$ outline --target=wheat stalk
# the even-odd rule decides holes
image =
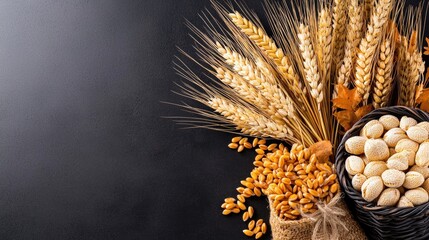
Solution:
[[[322,79],[329,80],[326,78],[329,74],[332,58],[331,46],[332,42],[332,20],[330,11],[326,9],[322,9],[319,14],[318,28],[317,37],[317,43],[319,62],[320,69],[322,73]]]
[[[232,50],[227,47],[223,47],[220,43],[217,43],[217,50],[224,58],[227,63],[232,66],[237,73],[246,80],[257,89],[261,92],[261,93],[276,110],[276,113],[273,117],[277,120],[285,120],[286,117],[293,118],[295,110],[294,109],[293,103],[289,96],[276,84],[274,77],[267,77],[258,69],[251,63],[251,61]]]
[[[377,50],[381,37],[383,34],[383,28],[388,19],[390,12],[392,8],[392,0],[379,0],[379,1],[373,10],[370,22],[368,25],[366,33],[364,38],[360,42],[357,56],[355,74],[355,83],[357,90],[358,94],[362,97],[364,104],[366,104],[370,94],[371,80],[371,74],[373,66],[374,60],[374,56]]]
[[[373,91],[373,105],[375,109],[377,108],[384,107],[388,105],[390,100],[391,92],[393,89],[393,70],[394,50],[392,47],[392,42],[390,38],[385,38],[382,42],[380,46],[380,50],[375,71],[375,79]]]
[[[349,86],[350,77],[353,64],[353,60],[355,56],[356,52],[356,48],[358,47],[360,42],[362,38],[363,16],[362,17],[363,12],[362,5],[359,5],[359,0],[350,0],[350,4],[348,12],[349,17],[349,21],[347,26],[347,30],[348,28],[345,47],[345,53],[343,61],[339,69],[337,79],[337,84],[342,84],[345,86]]]
[[[310,87],[310,93],[312,97],[316,100],[319,110],[320,110],[322,101],[323,101],[324,95],[323,89],[324,89],[323,83],[320,81],[320,77],[317,64],[317,58],[314,52],[310,34],[309,27],[304,25],[305,24],[300,24],[298,37],[300,41],[299,46],[302,56],[305,74],[305,78],[308,83]]]
[[[298,141],[293,136],[293,132],[284,125],[280,125],[266,117],[238,104],[234,104],[232,101],[220,96],[214,96],[207,100],[207,105],[212,108],[216,112],[220,114],[237,126],[238,130],[247,135],[257,136],[262,137],[270,137],[278,139],[285,139]]]
[[[262,49],[269,58],[272,59],[280,73],[290,85],[295,96],[299,100],[301,100],[303,94],[305,94],[305,89],[299,79],[299,77],[295,71],[293,66],[288,58],[284,54],[282,48],[277,47],[276,43],[266,33],[262,28],[257,26],[249,20],[244,17],[237,11],[228,14],[234,24],[244,33],[261,49]]]
[[[334,73],[337,71],[344,56],[344,48],[346,36],[346,28],[347,18],[346,14],[347,10],[347,1],[343,0],[334,0],[333,17],[333,62],[332,66],[335,70]]]

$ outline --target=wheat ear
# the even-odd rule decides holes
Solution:
[[[346,36],[346,28],[347,18],[346,14],[347,10],[347,1],[343,0],[334,0],[333,17],[333,61],[332,68],[335,70],[334,73],[337,71],[344,56],[344,48]]]
[[[342,84],[345,86],[349,86],[350,77],[353,64],[353,60],[355,56],[357,47],[358,47],[362,37],[363,15],[362,17],[363,12],[362,5],[359,5],[359,0],[351,0],[348,12],[349,17],[349,21],[347,26],[347,30],[348,28],[345,47],[345,53],[343,61],[340,68],[338,72],[337,81],[338,84]]]
[[[252,62],[238,53],[232,50],[227,47],[223,47],[220,43],[217,43],[217,50],[224,58],[227,63],[232,66],[237,73],[246,80],[257,89],[261,92],[261,93],[276,110],[276,114],[273,116],[278,120],[285,120],[286,117],[293,118],[295,112],[292,101],[288,95],[277,85],[274,78],[267,77],[258,69],[255,66]]]
[[[220,96],[215,96],[208,99],[207,104],[210,107],[230,121],[235,125],[236,125],[238,130],[247,135],[257,136],[262,137],[270,137],[278,139],[294,139],[293,136],[292,131],[284,125],[280,125],[266,117],[251,110],[250,109],[235,103],[228,99]]]
[[[316,101],[320,111],[320,106],[324,98],[324,91],[323,93],[324,88],[323,84],[320,80],[320,77],[317,64],[317,58],[314,52],[313,45],[311,41],[310,30],[309,32],[309,27],[304,25],[305,24],[300,24],[298,37],[300,41],[299,46],[302,55],[303,63],[305,74],[305,78],[308,83],[310,87],[310,94]]]
[[[322,9],[320,12],[319,17],[317,37],[318,44],[317,45],[320,69],[322,73],[323,79],[327,79],[326,76],[328,76],[330,71],[332,56],[331,46],[332,42],[332,20],[330,11],[326,9]]]
[[[249,20],[245,18],[237,11],[233,12],[235,13],[230,13],[229,16],[234,24],[254,42],[259,48],[263,50],[268,57],[273,60],[279,71],[283,76],[291,85],[292,91],[296,93],[296,97],[301,98],[302,96],[303,88],[302,84],[299,79],[299,77],[295,71],[293,66],[288,58],[284,54],[283,50],[277,46],[273,39],[269,37],[263,29],[257,26]]]
[[[360,43],[356,61],[355,82],[358,94],[362,97],[364,104],[366,104],[370,94],[371,80],[371,73],[373,66],[374,60],[374,56],[377,50],[381,37],[383,34],[383,27],[387,21],[391,11],[392,7],[392,0],[379,0],[379,1],[373,10],[370,22],[368,25],[367,30],[365,36]]]
[[[383,107],[388,106],[390,100],[391,92],[393,89],[393,68],[394,50],[392,47],[392,42],[390,38],[385,38],[382,42],[380,46],[380,50],[375,71],[375,78],[373,90],[373,105],[375,109]]]
[[[403,36],[401,40],[401,45],[399,51],[398,66],[399,90],[399,94],[398,105],[402,105],[410,107],[414,107],[415,101],[415,93],[416,85],[419,81],[421,75],[424,71],[424,65],[421,53],[416,50],[410,53],[407,38]]]
[[[253,86],[247,81],[237,74],[232,72],[225,68],[221,67],[215,67],[216,72],[216,76],[221,82],[230,87],[235,91],[237,95],[241,97],[249,103],[255,106],[259,109],[265,110],[269,114],[274,114],[275,110],[270,107],[266,98]]]

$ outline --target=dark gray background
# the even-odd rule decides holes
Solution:
[[[222,217],[220,206],[224,197],[233,196],[240,180],[246,177],[252,168],[252,155],[237,154],[226,147],[231,135],[203,130],[181,130],[169,120],[159,117],[183,114],[177,109],[159,102],[164,101],[177,102],[182,100],[170,92],[178,78],[172,69],[173,55],[177,54],[176,45],[190,51],[191,41],[187,35],[188,31],[183,24],[185,17],[200,26],[197,13],[210,5],[208,1],[163,0],[155,1],[95,0],[58,1],[50,0],[22,0],[10,1],[0,0],[0,239],[246,239],[241,231],[246,225],[240,220],[240,216]],[[267,220],[266,200],[252,201],[259,214]],[[247,1],[253,7],[260,7],[260,1]]]

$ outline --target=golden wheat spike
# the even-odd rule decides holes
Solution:
[[[267,77],[258,69],[252,64],[250,60],[242,56],[238,53],[228,48],[223,46],[219,43],[217,43],[217,50],[224,58],[227,63],[231,65],[238,74],[245,79],[252,85],[261,92],[261,93],[268,101],[271,105],[275,107],[276,111],[275,115],[273,116],[276,120],[281,121],[288,117],[293,119],[295,112],[292,101],[289,97],[278,85],[274,78]]]
[[[351,0],[348,11],[349,19],[347,26],[347,34],[345,46],[345,54],[341,66],[338,71],[337,78],[337,84],[342,84],[347,87],[349,85],[350,77],[353,65],[353,60],[355,56],[357,49],[362,38],[363,16],[363,9],[358,0]]]
[[[327,9],[322,9],[319,14],[318,28],[317,35],[317,41],[318,41],[317,45],[320,69],[322,73],[324,81],[325,79],[326,81],[329,74],[331,65],[332,57],[331,44],[332,46],[332,20],[330,11]]]
[[[365,36],[361,41],[359,45],[359,49],[357,55],[355,74],[355,83],[358,93],[362,98],[365,105],[368,100],[370,94],[371,80],[371,75],[373,67],[374,61],[374,54],[375,54],[380,41],[383,34],[383,28],[387,21],[391,10],[393,6],[393,0],[380,0],[376,5],[372,14],[370,23],[368,25],[367,30]]]
[[[299,46],[301,53],[305,72],[306,80],[310,88],[310,93],[317,103],[319,110],[320,110],[322,102],[324,98],[324,84],[320,80],[320,76],[318,68],[317,59],[316,54],[315,56],[313,45],[311,41],[310,30],[309,32],[309,27],[304,25],[305,24],[300,24],[298,37],[300,41]]]
[[[416,87],[425,68],[421,53],[416,50],[410,53],[408,43],[406,37],[402,37],[401,44],[399,51],[398,65],[399,91],[398,105],[402,105],[410,107],[414,107],[415,103],[415,93]]]
[[[297,97],[302,97],[298,94],[302,94],[303,88],[298,75],[297,75],[291,62],[284,54],[283,50],[277,46],[273,39],[269,37],[266,33],[262,28],[257,26],[249,20],[244,17],[237,11],[233,12],[235,13],[230,13],[229,16],[233,23],[255,43],[259,48],[263,50],[268,57],[273,60],[279,71],[288,82],[292,85],[293,91],[297,93]]]
[[[344,48],[346,36],[347,12],[347,1],[343,0],[334,0],[333,17],[333,61],[332,68],[335,70],[334,73],[337,71],[344,56]]]
[[[253,86],[240,76],[238,74],[234,73],[223,67],[214,67],[216,72],[216,76],[221,82],[230,87],[241,97],[249,103],[257,107],[257,108],[266,110],[267,114],[274,114],[275,110],[271,108],[266,98]]]
[[[263,137],[270,137],[278,139],[292,139],[296,140],[293,136],[293,132],[284,125],[280,125],[264,116],[253,111],[247,108],[234,103],[226,98],[219,96],[214,96],[207,101],[207,105],[226,118],[235,124],[240,131],[245,134],[248,135]]]
[[[394,58],[394,50],[392,46],[392,42],[390,38],[384,38],[380,46],[380,50],[375,71],[375,77],[373,91],[373,105],[375,109],[388,106],[390,99],[391,93],[393,89],[393,74],[394,66],[393,62]]]

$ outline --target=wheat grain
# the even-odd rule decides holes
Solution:
[[[349,17],[349,21],[347,26],[347,30],[348,28],[345,47],[345,53],[343,61],[338,71],[337,84],[342,84],[347,87],[349,84],[350,77],[353,64],[353,60],[356,53],[356,48],[358,47],[362,37],[363,17],[363,12],[362,5],[359,5],[359,0],[351,0],[348,12]]]
[[[304,25],[305,24],[300,24],[298,37],[300,41],[299,46],[302,56],[305,73],[306,80],[310,88],[310,92],[311,96],[315,99],[318,105],[319,110],[324,97],[324,91],[323,93],[324,86],[322,82],[320,81],[320,77],[317,64],[317,58],[314,52],[310,34],[309,27]]]
[[[375,71],[375,79],[373,91],[373,104],[374,108],[378,108],[387,106],[390,100],[391,92],[393,89],[393,68],[394,50],[392,47],[392,42],[390,38],[385,38],[382,42],[380,46],[380,51]]]
[[[319,17],[317,37],[317,46],[318,50],[319,64],[321,72],[323,71],[322,76],[323,80],[329,74],[332,58],[331,46],[332,42],[332,25],[331,12],[326,9],[322,9],[320,12]]]
[[[373,10],[370,23],[368,25],[367,30],[365,36],[361,41],[359,45],[359,49],[357,55],[355,77],[355,85],[356,85],[358,94],[362,97],[364,104],[366,104],[370,94],[371,80],[371,73],[373,68],[374,60],[374,54],[375,54],[381,38],[383,34],[383,28],[387,21],[393,4],[392,0],[379,0],[374,9]]]
[[[340,64],[344,56],[344,48],[346,36],[346,30],[347,18],[346,14],[347,10],[347,1],[343,0],[334,0],[333,17],[333,61],[332,67],[335,71],[334,70],[334,74],[340,66]]]

